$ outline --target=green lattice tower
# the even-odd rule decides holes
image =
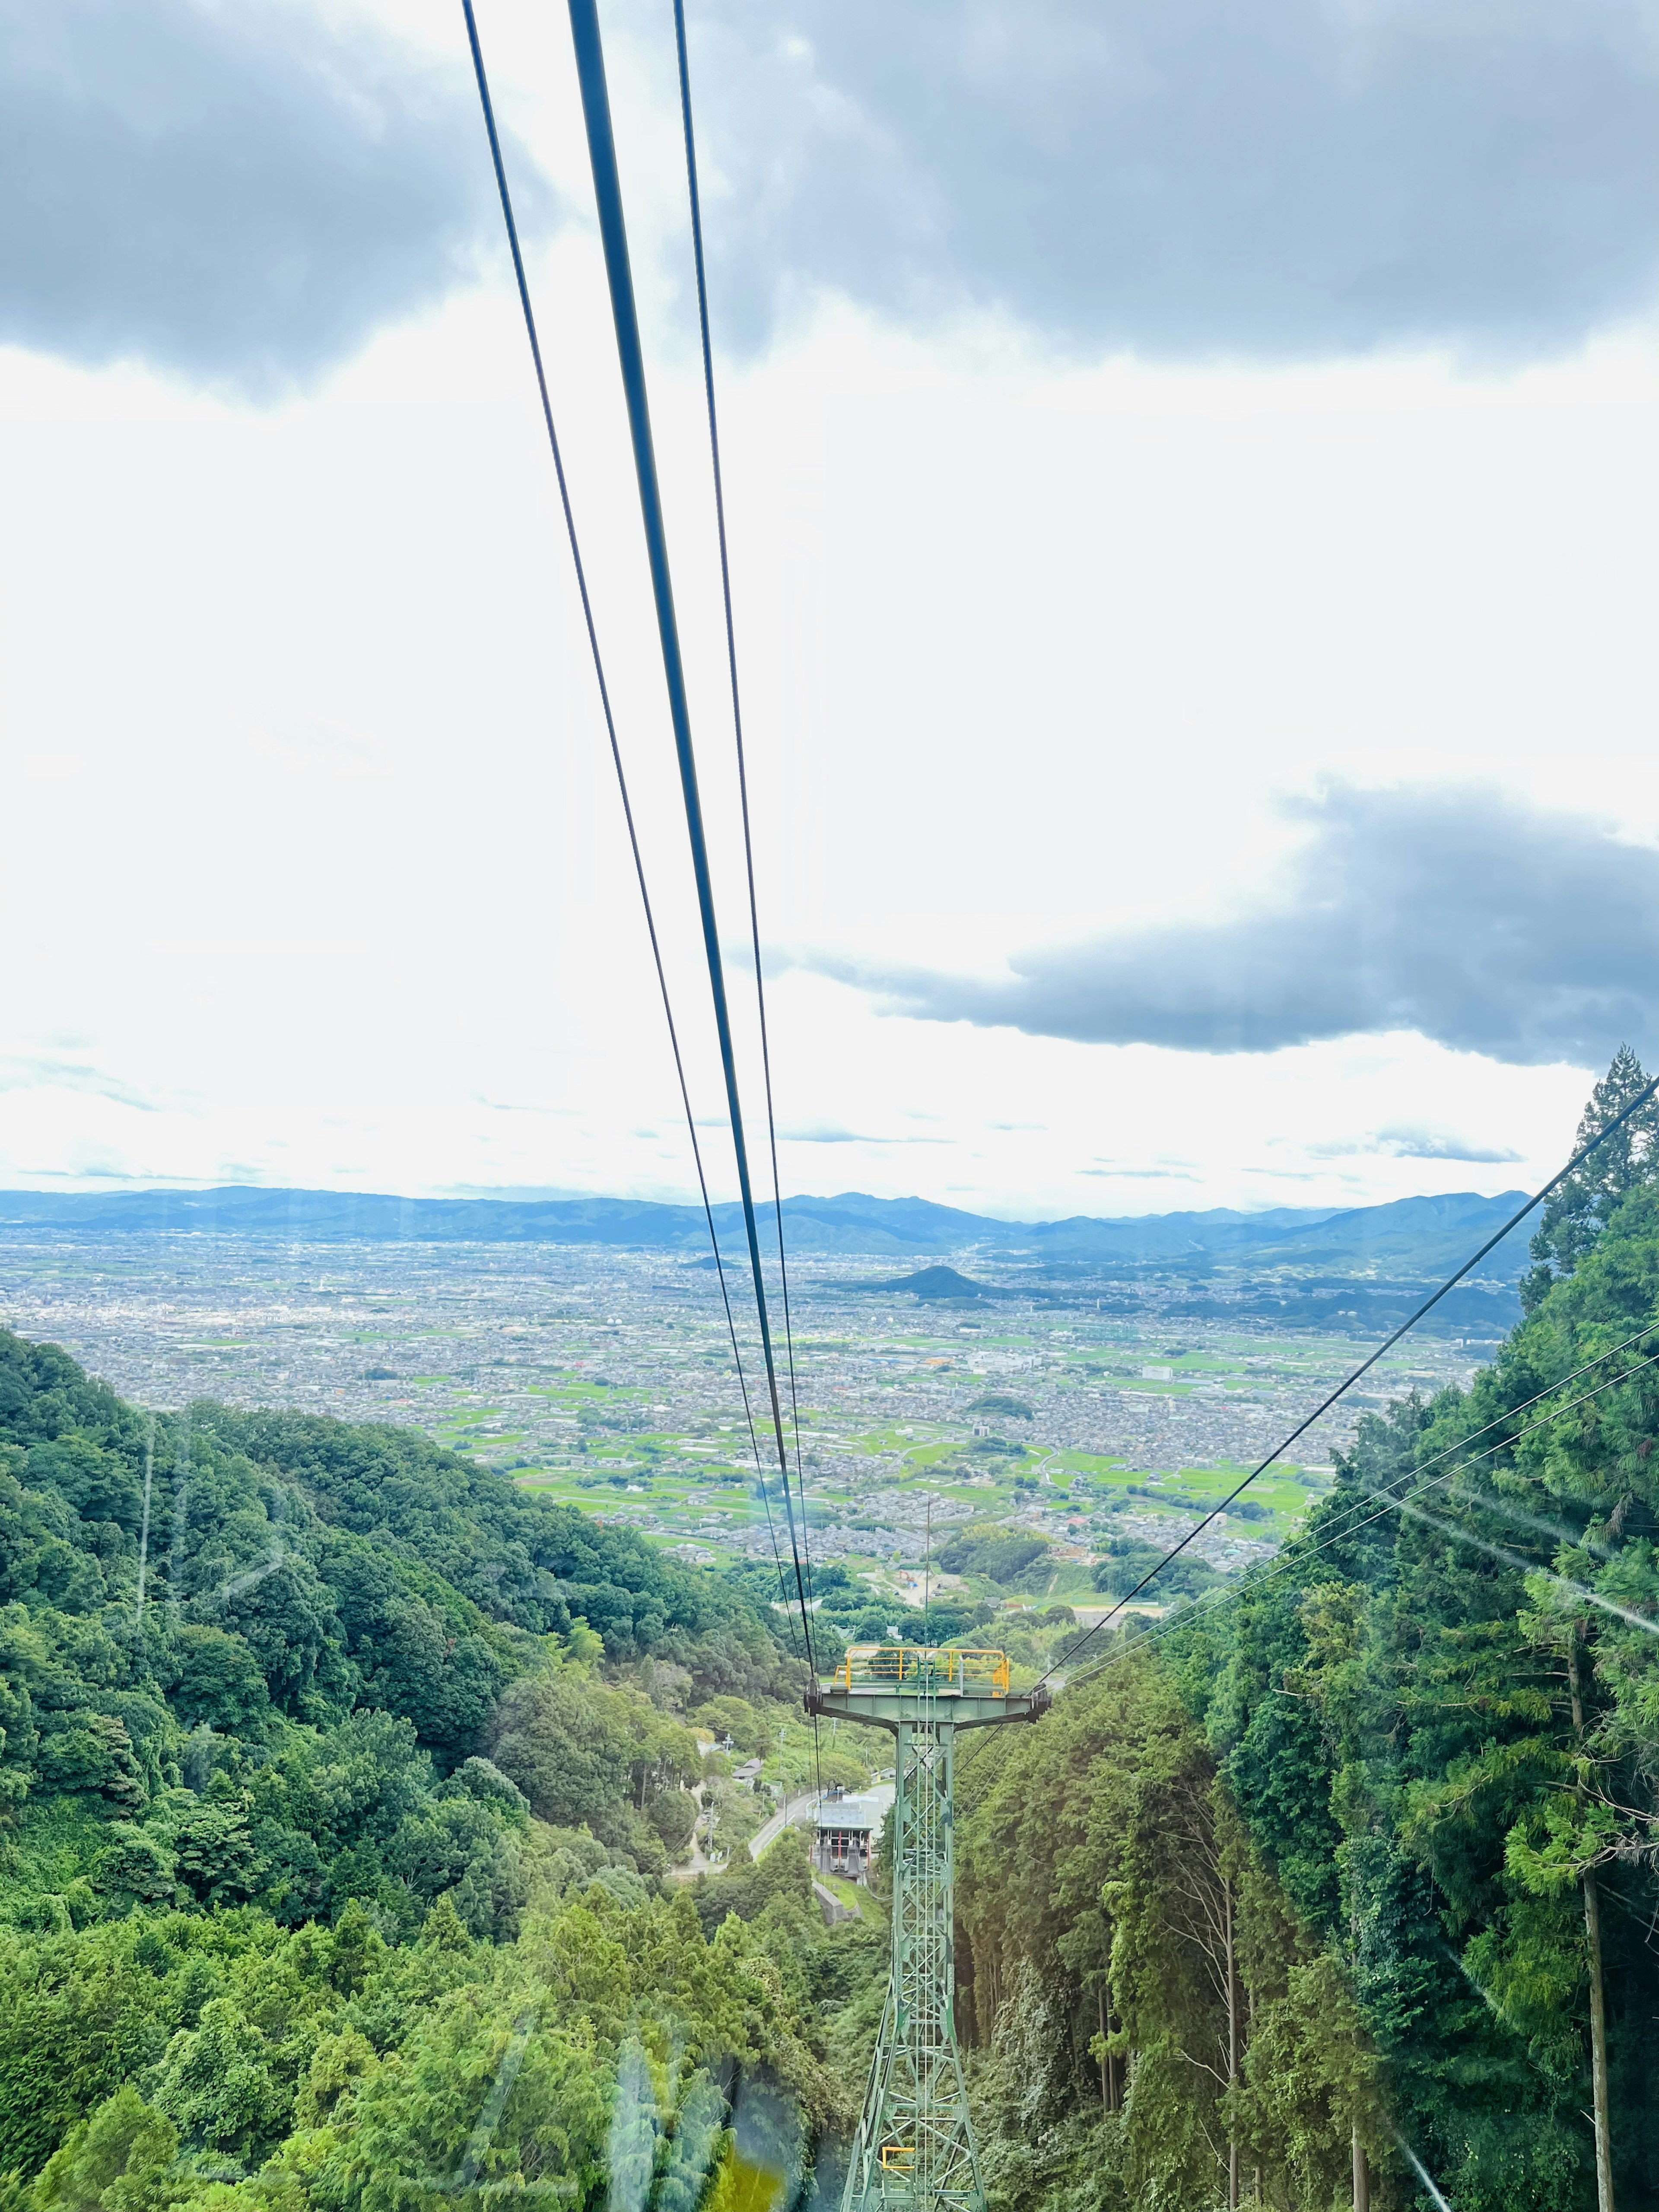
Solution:
[[[961,1729],[1036,1717],[1048,1704],[1046,1692],[1012,1693],[1005,1655],[950,1647],[854,1647],[833,1679],[808,1695],[809,1709],[884,1728],[896,1736],[895,1801],[884,1844],[892,1872],[891,1964],[883,2018],[843,2195],[842,2212],[982,2212],[983,2201],[955,2028],[953,1772],[955,1736]]]

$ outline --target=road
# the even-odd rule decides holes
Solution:
[[[792,1825],[811,1814],[818,1802],[817,1791],[812,1791],[787,1802],[784,1808],[771,1817],[750,1840],[748,1847],[751,1857],[757,1860],[787,1826]]]

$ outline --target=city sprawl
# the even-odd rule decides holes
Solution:
[[[415,1425],[439,1442],[702,1564],[770,1559],[783,1541],[775,1448],[744,1268],[727,1268],[744,1364],[739,1378],[713,1266],[602,1247],[297,1243],[196,1236],[6,1241],[4,1319],[23,1334],[58,1342],[120,1392],[159,1410],[200,1398]],[[1048,1540],[1055,1596],[1087,1589],[1091,1559],[1114,1538],[1164,1546],[1189,1530],[1370,1347],[1328,1332],[1281,1334],[1164,1317],[1155,1285],[1130,1313],[1027,1300],[929,1297],[895,1287],[892,1263],[840,1257],[798,1261],[791,1272],[793,1373],[781,1378],[786,1435],[793,1462],[798,1409],[799,1470],[813,1560],[842,1563],[899,1601],[916,1601],[928,1560],[962,1527],[988,1522]],[[1305,1436],[1192,1547],[1212,1567],[1231,1572],[1272,1553],[1305,1513],[1360,1415],[1395,1396],[1466,1379],[1473,1361],[1459,1346],[1420,1337]],[[758,1484],[744,1393],[769,1481]]]

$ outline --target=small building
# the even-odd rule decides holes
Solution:
[[[885,1807],[872,1798],[842,1794],[828,1794],[819,1803],[815,1813],[814,1867],[819,1874],[835,1874],[854,1882],[867,1883],[885,1816]]]
[[[732,1778],[738,1784],[752,1790],[758,1784],[763,1771],[763,1762],[758,1759],[751,1759],[736,1768]]]

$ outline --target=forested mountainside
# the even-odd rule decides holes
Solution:
[[[1352,2136],[1358,2130],[1378,2208],[1448,2203],[1460,2212],[1585,2212],[1600,2203],[1636,2212],[1659,2193],[1659,1161],[1652,1109],[1552,1201],[1534,1243],[1528,1316],[1472,1388],[1370,1417],[1304,1533],[1239,1595],[1212,1595],[1070,1687],[1036,1729],[994,1732],[964,1753],[959,1828],[966,1985],[983,2063],[989,2166],[1002,2204],[1206,2208],[1255,2201],[1311,2212],[1352,2201]],[[1606,1125],[1645,1079],[1623,1054],[1586,1114],[1585,1135]]]
[[[0,1334],[0,2177],[8,2206],[392,2207],[509,2188],[584,2203],[637,2171],[672,2212],[766,2201],[849,2124],[833,2014],[862,1995],[848,2031],[858,2040],[884,1966],[874,1927],[825,1929],[798,1844],[746,1871],[673,1887],[659,1879],[691,1832],[690,1784],[708,1775],[690,1720],[762,1729],[799,1694],[798,1668],[743,1591],[666,1560],[638,1539],[538,1501],[410,1433],[209,1407],[151,1423],[55,1351]]]
[[[52,1349],[0,1339],[0,2212],[402,2212],[504,2192],[624,2212],[777,2212],[833,2198],[885,1979],[882,1911],[827,1929],[795,1838],[737,1872],[677,1880],[704,1759],[691,1726],[770,1732],[801,1679],[762,1584],[702,1574],[401,1431],[204,1407],[152,1423]],[[992,2212],[1213,2212],[1231,2203],[1314,2212],[1351,2203],[1356,2140],[1376,2212],[1583,2212],[1659,2203],[1659,1170],[1651,1112],[1553,1201],[1534,1243],[1526,1319],[1473,1387],[1368,1419],[1331,1494],[1280,1559],[1079,1664],[1043,1721],[964,1741],[958,1778],[960,2007]],[[1641,1080],[1626,1058],[1593,1099],[1586,1127],[1603,1127]],[[818,1620],[869,1632],[846,1577]]]

